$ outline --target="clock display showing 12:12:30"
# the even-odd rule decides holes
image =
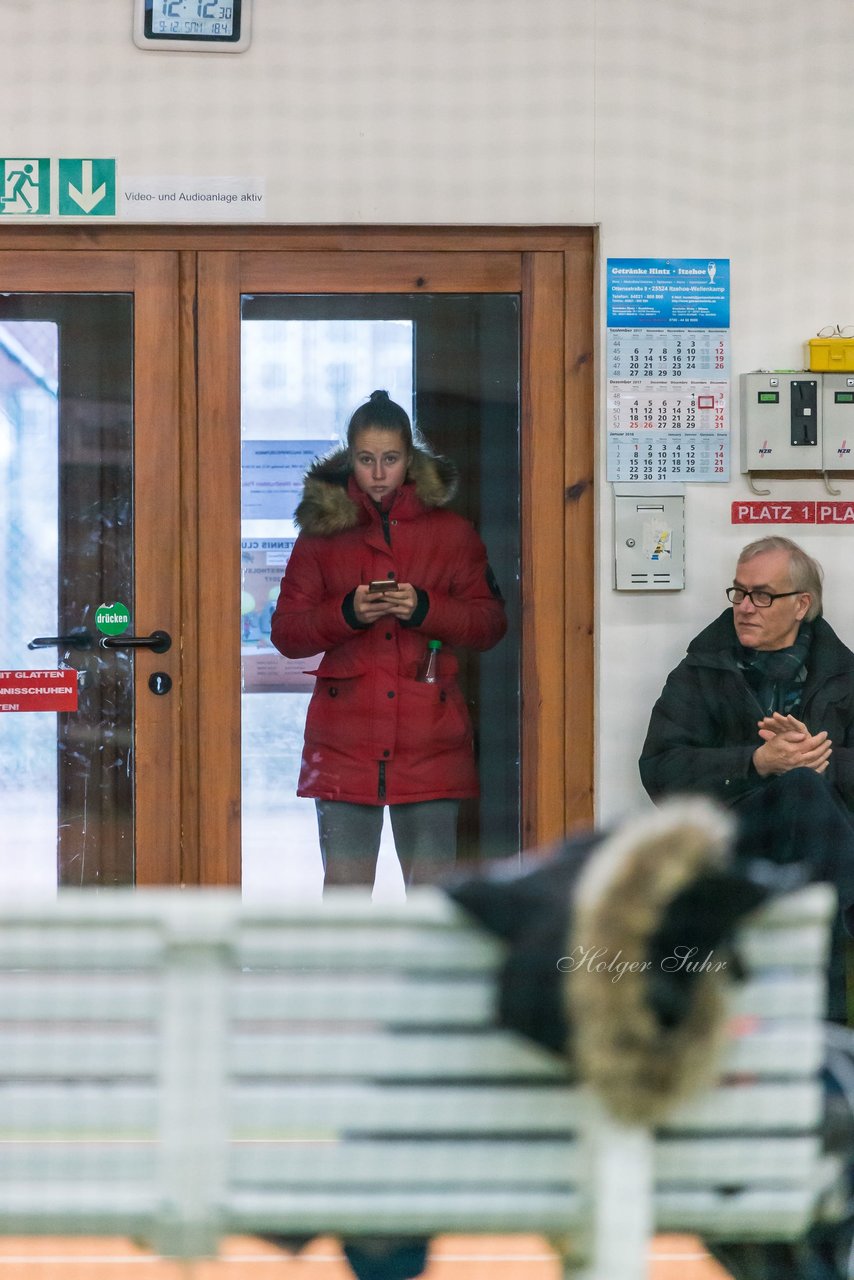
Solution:
[[[234,3],[224,3],[220,0],[154,0],[151,17],[152,35],[232,37],[234,29]]]

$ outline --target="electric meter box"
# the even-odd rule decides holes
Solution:
[[[654,485],[634,482],[614,486],[615,534],[615,589],[627,591],[678,590],[684,589],[684,485]]]
[[[854,380],[854,371],[850,374],[840,373],[822,375],[822,409],[823,471],[854,471]]]
[[[822,414],[821,377],[808,371],[776,372],[759,371],[741,374],[741,472],[774,471],[823,471],[822,446]]]
[[[839,337],[813,338],[808,341],[807,346],[809,367],[810,371],[823,372],[854,372],[854,339]]]

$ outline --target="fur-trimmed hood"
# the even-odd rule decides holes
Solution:
[[[760,861],[738,865],[733,857],[734,823],[730,815],[700,797],[670,801],[657,812],[636,817],[612,834],[591,833],[571,839],[558,855],[535,861],[534,868],[519,875],[511,864],[493,869],[488,876],[448,885],[449,895],[508,944],[499,991],[499,1021],[562,1055],[621,1122],[655,1124],[712,1077],[725,1042],[726,996],[740,969],[729,948],[738,921],[770,897],[807,882],[808,871],[799,863],[781,869]],[[696,963],[681,963],[687,953]]]
[[[565,1002],[574,1033],[574,1057],[581,1075],[597,1092],[613,1115],[625,1123],[658,1123],[679,1103],[713,1079],[724,1046],[725,1000],[734,965],[707,935],[703,915],[716,918],[715,899],[742,900],[726,873],[735,826],[730,816],[701,797],[670,802],[659,811],[638,817],[603,843],[579,876],[569,943]],[[683,957],[688,952],[701,967],[695,978]]]
[[[362,506],[351,494],[350,480],[353,474],[349,449],[339,448],[333,452],[315,461],[306,473],[302,498],[295,511],[295,521],[300,530],[310,535],[330,536],[352,529],[360,523]],[[415,495],[425,510],[446,506],[453,498],[458,486],[458,470],[449,459],[432,453],[423,447],[415,447],[404,483],[413,487]]]

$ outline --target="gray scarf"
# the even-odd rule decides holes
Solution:
[[[770,651],[760,651],[738,645],[738,664],[758,700],[764,715],[770,715],[777,711],[785,715],[795,712],[800,706],[813,632],[812,623],[803,620],[794,644],[783,649]]]

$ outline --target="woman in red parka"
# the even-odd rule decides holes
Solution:
[[[457,489],[454,465],[414,441],[408,414],[380,390],[352,414],[345,448],[312,464],[295,517],[301,531],[290,557],[272,623],[272,643],[289,658],[323,654],[306,718],[305,741],[297,795],[315,798],[326,883],[373,883],[385,804],[389,806],[396,847],[407,885],[454,861],[459,800],[479,794],[470,720],[456,677],[455,645],[484,651],[497,643],[506,630],[504,605],[480,539],[468,520],[445,508]],[[441,641],[437,683],[418,681],[430,640]],[[390,590],[368,590],[379,579],[398,584]]]

